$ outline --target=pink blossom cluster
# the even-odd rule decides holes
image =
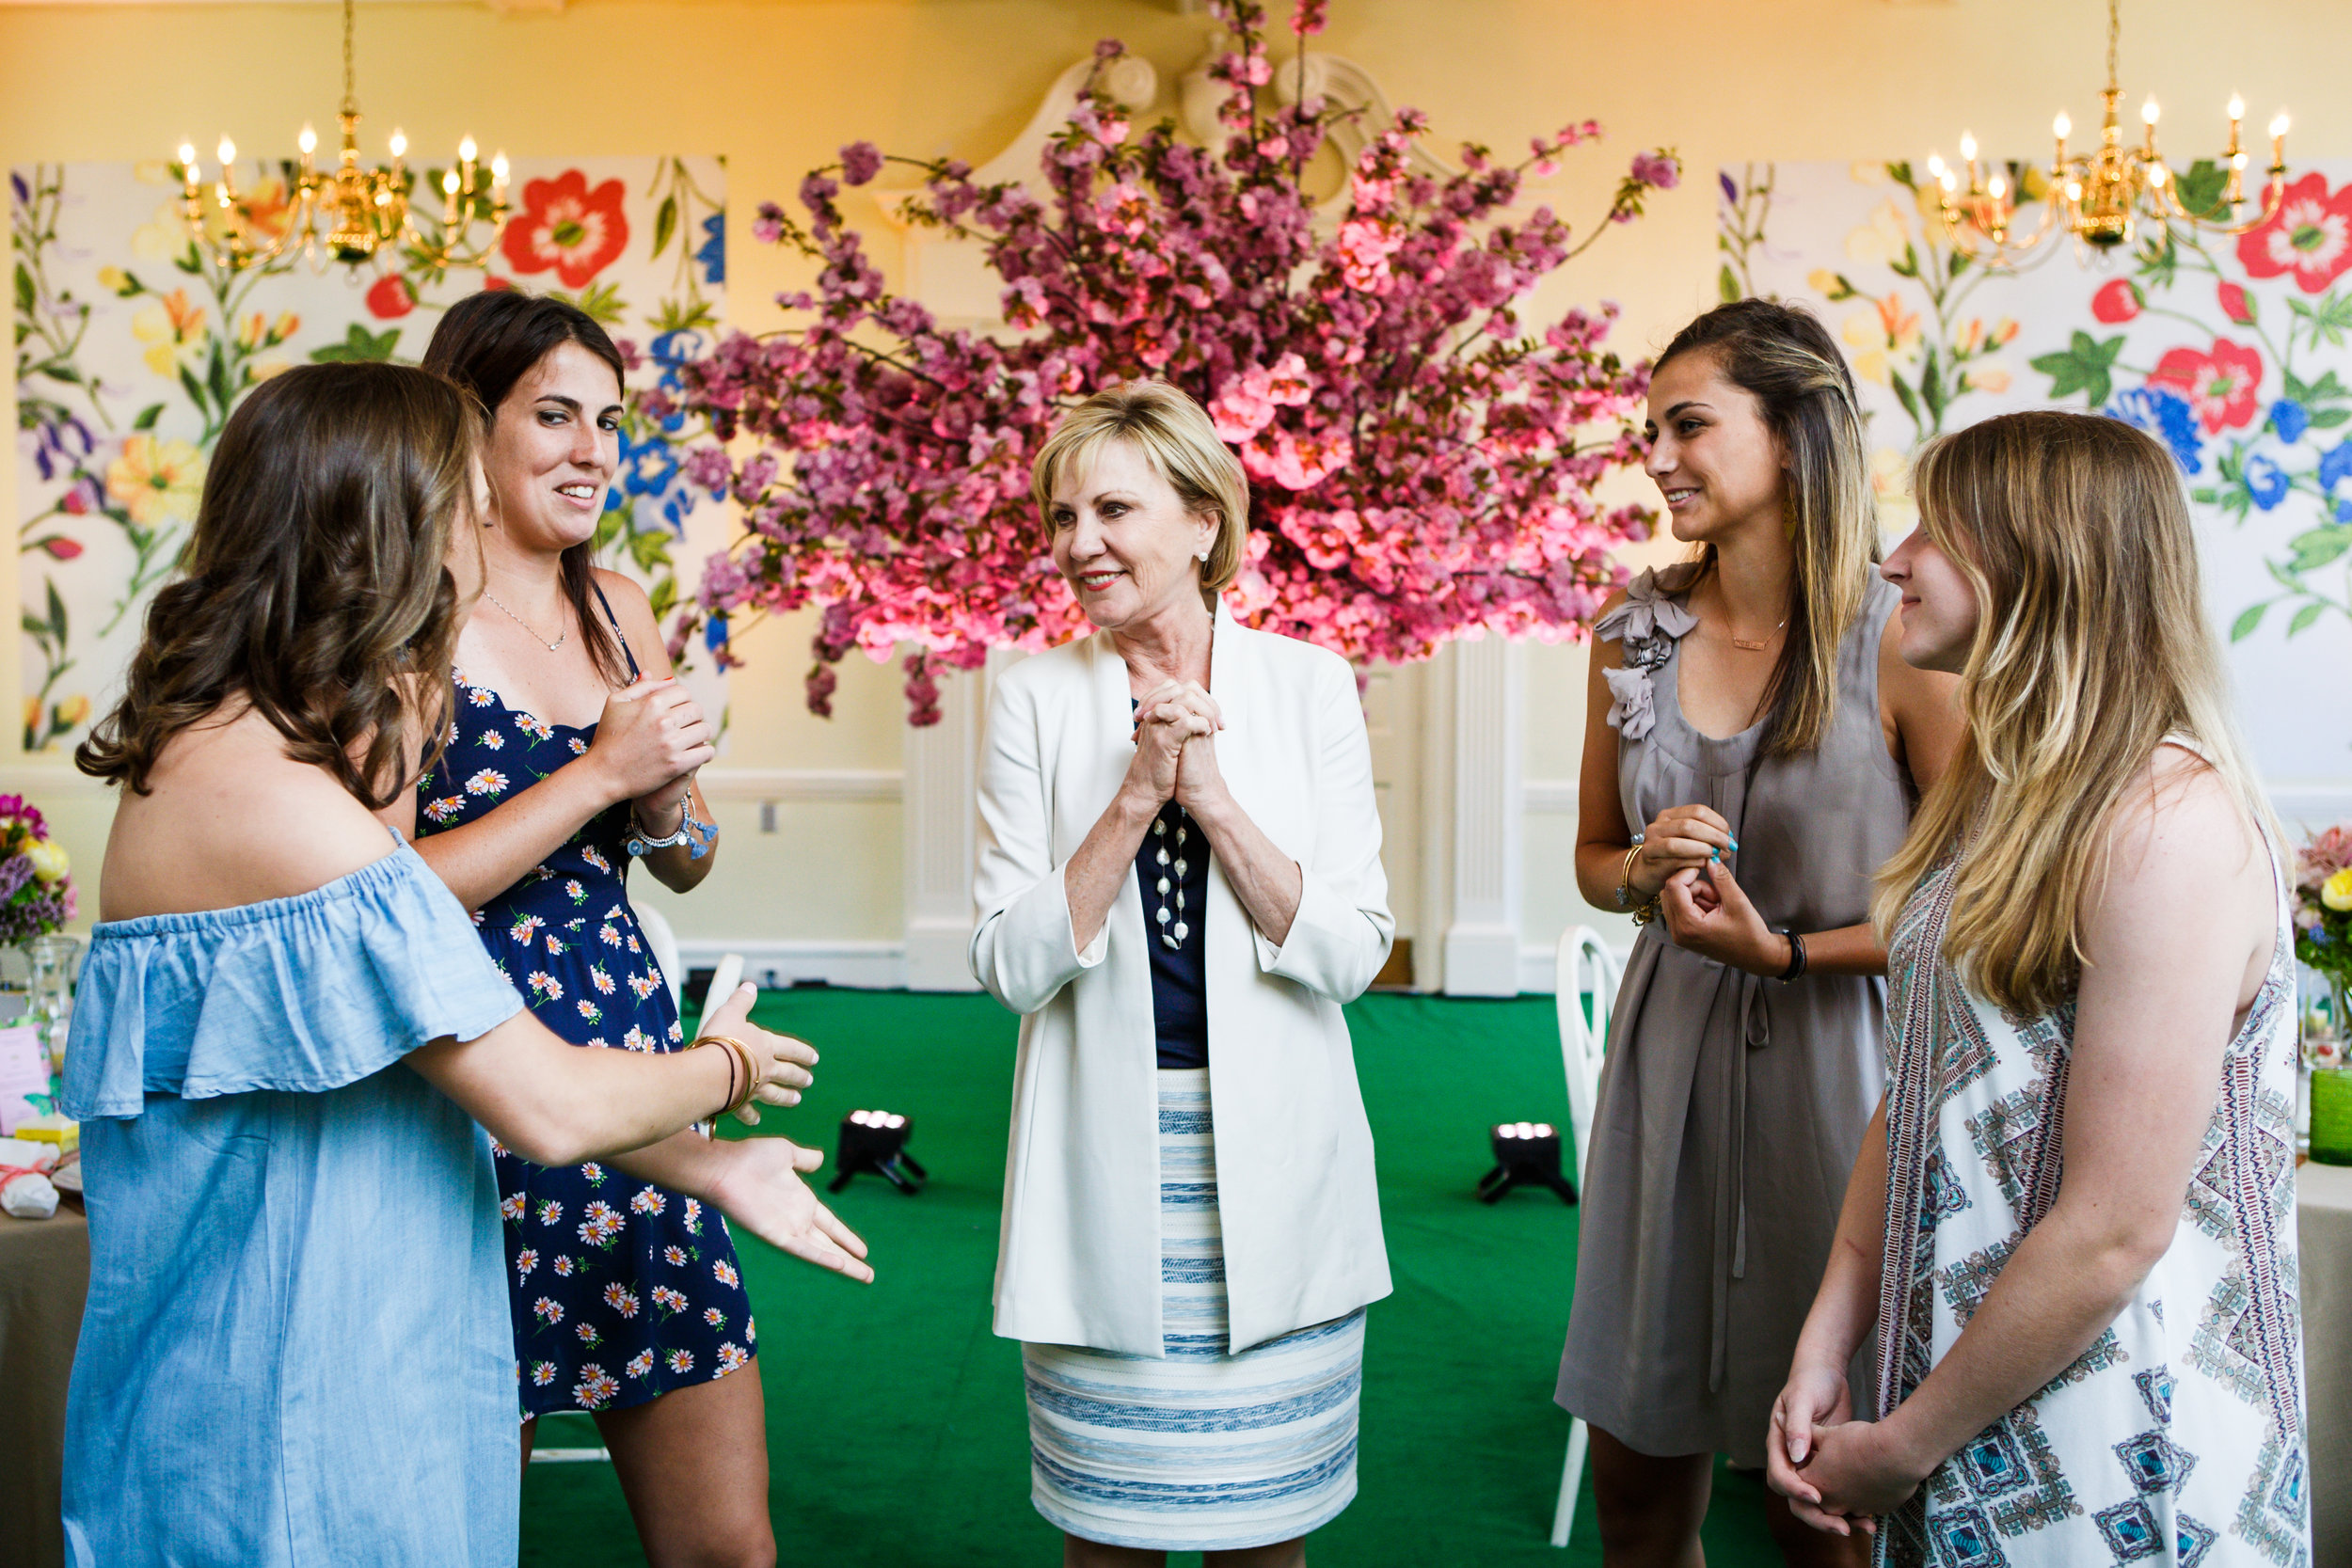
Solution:
[[[2296,879],[2298,888],[2315,893],[2329,877],[2352,865],[2352,825],[2340,824],[2311,835],[2296,855]]]
[[[1614,307],[1527,325],[1517,303],[1605,229],[1578,237],[1548,206],[1505,222],[1525,171],[1601,135],[1589,120],[1539,139],[1518,166],[1467,145],[1457,175],[1432,178],[1407,163],[1424,118],[1406,109],[1370,140],[1353,169],[1337,224],[1320,226],[1300,175],[1343,113],[1317,101],[1266,109],[1257,92],[1273,77],[1262,5],[1211,0],[1234,43],[1210,69],[1223,87],[1221,150],[1184,144],[1167,122],[1132,135],[1125,113],[1090,83],[1045,152],[1038,195],[1021,183],[979,186],[961,161],[928,163],[909,215],[983,245],[1011,334],[943,329],[921,305],[892,294],[837,205],[840,184],[871,181],[885,159],[863,142],[802,183],[806,227],[769,204],[753,232],[798,247],[821,268],[813,290],[780,296],[805,323],[765,338],[733,333],[682,372],[678,402],[739,453],[690,456],[693,475],[722,482],[744,510],[744,537],[707,563],[700,598],[721,662],[732,662],[724,638],[758,611],[820,608],[809,706],[828,712],[835,663],[853,647],[882,660],[903,641],[913,723],[935,721],[937,664],[976,668],[993,645],[1047,648],[1084,629],[1027,494],[1030,463],[1063,409],[1099,389],[1139,375],[1163,378],[1199,398],[1240,455],[1254,488],[1247,563],[1228,600],[1243,622],[1328,646],[1356,661],[1417,659],[1460,635],[1579,637],[1620,576],[1611,550],[1647,532],[1648,514],[1595,499],[1602,477],[1639,457],[1632,415],[1648,375],[1602,347]],[[1672,153],[1644,153],[1619,184],[1607,217],[1637,216],[1647,193],[1679,180]],[[1325,6],[1302,3],[1292,24],[1302,39],[1324,25]]]

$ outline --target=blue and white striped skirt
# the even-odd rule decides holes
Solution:
[[[1274,1544],[1305,1535],[1337,1516],[1354,1497],[1364,1310],[1231,1354],[1207,1070],[1162,1069],[1158,1073],[1165,1360],[1077,1347],[1024,1343],[1035,1507],[1052,1525],[1086,1540],[1148,1550],[1227,1550]]]

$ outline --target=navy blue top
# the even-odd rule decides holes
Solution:
[[[1136,869],[1150,951],[1158,1068],[1200,1069],[1208,1061],[1203,921],[1210,848],[1204,832],[1172,800],[1163,805],[1136,855]]]

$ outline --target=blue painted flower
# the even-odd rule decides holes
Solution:
[[[2274,403],[2270,411],[2270,420],[2274,429],[2282,442],[2293,444],[2308,430],[2311,420],[2310,413],[2298,403],[2284,398]]]
[[[729,638],[728,620],[724,613],[713,612],[707,620],[704,631],[704,640],[708,650],[715,653],[724,648]]]
[[[2335,509],[2334,519],[2339,524],[2352,525],[2352,499],[2347,499],[2339,503]]]
[[[2277,462],[2266,455],[2258,453],[2249,457],[2246,463],[2243,483],[2257,507],[2265,511],[2273,509],[2284,499],[2292,487],[2291,477]]]
[[[707,239],[695,254],[695,261],[705,268],[705,282],[713,285],[723,284],[725,279],[724,215],[723,211],[705,219],[702,226]]]
[[[2201,471],[2201,439],[2196,411],[2186,399],[2166,387],[2143,387],[2121,391],[2105,412],[2109,416],[2157,436],[2167,444],[2185,475],[2196,475]]]
[[[1738,188],[1727,172],[1719,171],[1719,181],[1725,201],[1736,206],[1740,200]]]
[[[2322,456],[2317,471],[2318,481],[2323,489],[2331,490],[2339,483],[2352,477],[2352,439],[2348,439]]]

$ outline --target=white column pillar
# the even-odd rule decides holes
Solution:
[[[942,718],[936,725],[905,729],[902,810],[906,986],[915,991],[967,991],[978,989],[968,970],[967,949],[972,928],[972,880],[976,852],[977,755],[985,712],[985,682],[978,673],[944,670],[937,675]]]
[[[1518,645],[1492,635],[1453,646],[1451,915],[1445,937],[1443,989],[1448,995],[1518,995],[1522,897],[1524,657]]]

